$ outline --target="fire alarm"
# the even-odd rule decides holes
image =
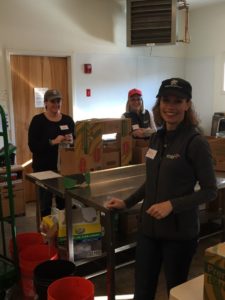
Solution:
[[[84,73],[87,74],[91,74],[92,72],[92,65],[90,64],[84,64]]]
[[[87,88],[89,89],[86,89],[86,97],[91,97],[91,89]]]

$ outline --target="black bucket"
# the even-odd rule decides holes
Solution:
[[[33,276],[34,287],[38,296],[38,300],[47,300],[47,290],[49,285],[54,281],[61,278],[75,275],[75,264],[72,262],[65,260],[49,260],[40,264],[34,269]]]

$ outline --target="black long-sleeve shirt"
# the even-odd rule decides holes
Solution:
[[[57,170],[58,150],[58,145],[51,145],[49,141],[56,138],[59,135],[64,135],[72,133],[73,137],[75,137],[75,125],[73,120],[70,116],[62,114],[61,120],[56,122],[48,120],[43,112],[42,114],[35,115],[31,121],[29,128],[28,135],[28,144],[31,151],[33,155],[33,170],[36,171]]]

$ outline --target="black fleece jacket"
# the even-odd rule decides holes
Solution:
[[[168,132],[164,129],[161,129],[150,137],[149,150],[146,157],[146,183],[136,191],[132,196],[125,200],[127,207],[131,207],[144,198],[142,208],[140,222],[140,228],[145,234],[154,238],[178,240],[188,240],[197,237],[199,232],[199,224],[198,209],[199,205],[215,199],[217,195],[216,181],[210,149],[207,140],[193,127],[187,127],[181,123],[175,131]],[[151,217],[146,211],[152,204],[161,202],[171,200],[173,210],[168,216],[160,220]],[[196,183],[199,183],[200,188],[196,189]]]

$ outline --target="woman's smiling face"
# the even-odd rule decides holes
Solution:
[[[163,120],[165,121],[167,130],[175,130],[178,125],[183,121],[185,116],[185,112],[189,109],[191,104],[190,100],[173,95],[170,95],[166,96],[162,96],[160,99],[160,113]]]
[[[58,113],[56,112],[60,111],[62,103],[62,100],[59,98],[55,98],[57,99],[53,99],[45,101],[45,104],[46,110],[52,113]]]
[[[142,97],[136,94],[132,96],[131,96],[129,100],[129,102],[130,110],[136,112],[140,112],[142,105]]]

